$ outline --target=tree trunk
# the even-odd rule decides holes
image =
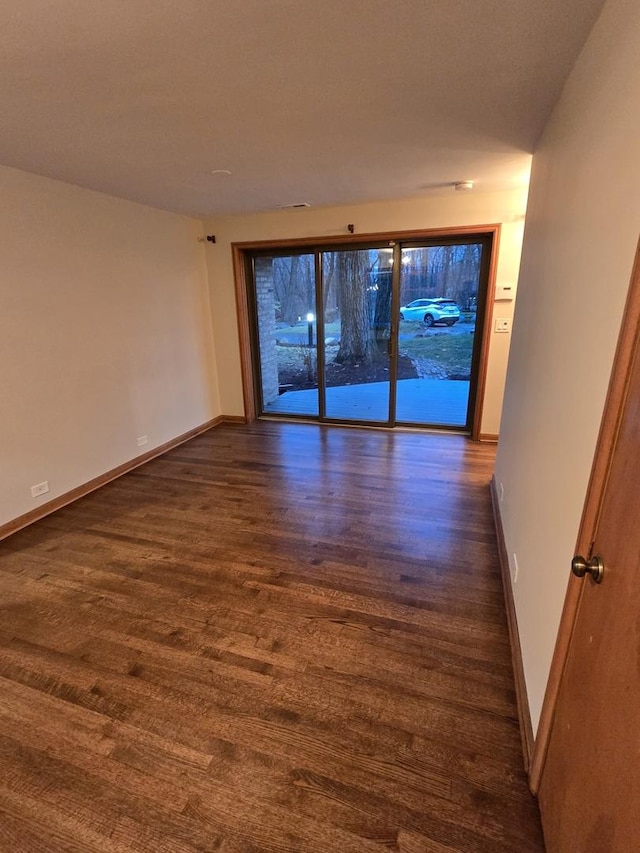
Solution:
[[[373,338],[370,321],[369,267],[366,251],[340,251],[337,255],[337,265],[341,330],[340,346],[336,359],[337,363],[360,364],[373,362],[376,352],[375,339]]]
[[[375,340],[377,349],[380,354],[384,354],[388,352],[388,343],[390,335],[390,329],[392,294],[392,270],[388,269],[380,269],[375,277],[375,281],[377,288],[375,292],[375,303],[374,322]]]
[[[326,252],[323,255],[323,303],[325,322],[331,321],[327,316],[328,311],[332,311],[338,305],[338,300],[336,296],[333,292],[336,267],[336,252]]]

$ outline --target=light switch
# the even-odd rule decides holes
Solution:
[[[497,318],[495,321],[495,333],[506,333],[510,332],[511,328],[511,320],[508,318]]]

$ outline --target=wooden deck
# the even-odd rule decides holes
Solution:
[[[222,426],[211,430],[0,543],[0,852],[5,853],[454,853],[539,853],[543,848],[538,812],[523,771],[508,636],[488,487],[495,449],[454,435],[364,430],[262,421],[248,426]]]
[[[469,391],[469,382],[431,379],[406,379],[397,382],[397,422],[404,423],[462,427],[466,426]],[[388,418],[389,400],[389,384],[384,382],[357,385],[332,387],[326,390],[326,417],[342,420],[387,422]],[[265,412],[271,414],[318,416],[318,394],[316,389],[286,392],[266,406]]]

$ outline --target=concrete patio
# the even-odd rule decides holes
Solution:
[[[429,379],[406,379],[397,381],[396,422],[400,423],[458,427],[462,428],[466,426],[470,382],[464,381]],[[389,382],[378,382],[366,384],[332,387],[326,388],[326,416],[331,419],[378,422],[388,421],[389,395]],[[316,389],[288,391],[265,406],[265,413],[270,414],[318,416],[318,393]]]

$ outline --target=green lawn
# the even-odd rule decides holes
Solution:
[[[401,355],[406,355],[415,360],[423,360],[434,363],[449,377],[469,376],[474,337],[470,329],[469,334],[451,334],[445,331],[431,330],[423,336],[417,336],[400,342],[399,351]]]

